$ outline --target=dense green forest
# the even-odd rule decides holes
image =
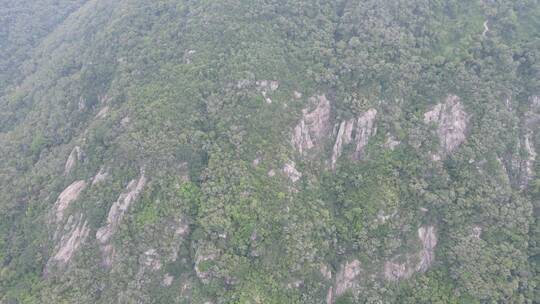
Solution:
[[[0,303],[196,303],[207,304],[232,303],[540,303],[540,93],[540,1],[536,0],[151,0],[0,0]]]

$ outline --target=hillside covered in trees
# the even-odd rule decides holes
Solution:
[[[540,303],[540,2],[536,0],[151,0],[0,0],[0,304],[61,303],[325,303]]]

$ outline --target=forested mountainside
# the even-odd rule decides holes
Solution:
[[[540,131],[540,2],[536,0],[356,0],[0,0],[0,303],[427,303],[540,303]]]

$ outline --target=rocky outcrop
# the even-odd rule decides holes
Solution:
[[[401,142],[391,135],[388,135],[387,138],[386,143],[385,141],[384,147],[390,149],[390,150],[394,150]]]
[[[325,278],[328,280],[330,280],[332,277],[332,273],[328,266],[324,264],[320,266],[319,269],[320,272],[323,276]]]
[[[141,258],[141,262],[140,264],[144,266],[144,267],[153,270],[151,271],[156,271],[162,268],[162,264],[160,260],[160,255],[158,254],[156,249],[150,249],[146,251],[145,251]]]
[[[326,303],[328,304],[332,304],[334,303],[333,298],[333,288],[332,286],[328,289],[326,297]]]
[[[531,96],[529,99],[531,110],[526,113],[524,120],[523,127],[525,131],[523,138],[523,147],[526,153],[526,157],[521,161],[521,165],[520,172],[521,170],[519,185],[521,190],[526,189],[531,179],[534,177],[534,171],[533,167],[537,157],[537,154],[533,140],[540,124],[540,96]]]
[[[168,273],[166,273],[163,279],[162,284],[162,285],[166,287],[171,286],[174,279],[174,276],[173,276]]]
[[[149,286],[153,286],[163,273],[159,272],[166,269],[165,265],[176,264],[187,264],[191,263],[189,256],[180,254],[180,251],[186,241],[186,236],[189,232],[189,225],[182,215],[177,212],[172,212],[161,217],[152,226],[152,231],[145,235],[146,240],[139,248],[138,263],[138,270],[134,278],[135,286],[140,289],[148,288]],[[166,273],[161,284],[164,286],[170,286],[175,278],[172,274]],[[115,260],[117,256],[125,256],[125,248],[114,248]],[[146,237],[152,238],[147,240]]]
[[[360,264],[359,260],[353,260],[342,265],[336,276],[335,282],[334,295],[338,297],[345,293],[347,290],[354,289],[359,284],[358,277],[361,271]]]
[[[143,169],[138,180],[136,179],[132,180],[127,186],[125,191],[120,195],[118,199],[111,207],[108,214],[106,225],[98,229],[96,234],[96,238],[100,246],[103,259],[104,265],[108,267],[112,266],[112,257],[114,249],[110,243],[111,237],[120,223],[125,213],[133,202],[137,199],[143,188],[146,183],[146,178]]]
[[[440,149],[439,154],[443,155],[453,152],[466,138],[466,129],[468,124],[469,118],[462,105],[459,98],[453,94],[447,97],[446,102],[438,104],[429,111],[424,114],[424,123],[434,123],[438,126],[436,131],[440,141]]]
[[[77,250],[86,239],[90,231],[90,229],[86,220],[84,220],[82,213],[75,222],[71,216],[64,227],[65,232],[61,237],[55,249],[55,253],[49,260],[46,266],[45,273],[49,273],[52,268],[61,268],[68,264]]]
[[[472,227],[470,235],[472,237],[475,239],[480,239],[483,231],[482,227],[478,226],[473,226],[475,227]]]
[[[185,64],[191,64],[192,62],[193,56],[197,53],[196,50],[187,50],[184,55],[184,60]]]
[[[380,222],[382,224],[387,223],[385,222],[395,217],[398,213],[397,209],[396,211],[395,209],[391,214],[387,214],[382,210],[381,210],[377,213],[377,217],[376,221]]]
[[[273,92],[277,90],[279,87],[279,83],[278,81],[260,80],[262,81],[257,81],[256,84],[264,99],[268,104],[272,104],[272,101],[268,94],[269,92]]]
[[[157,250],[153,248],[147,250],[139,256],[139,269],[135,277],[137,284],[138,288],[143,288],[151,279],[150,273],[158,271],[164,266],[161,261],[161,257]]]
[[[338,159],[342,153],[344,145],[350,144],[352,141],[356,146],[351,158],[355,160],[363,158],[364,150],[368,143],[370,137],[375,134],[376,130],[374,126],[375,120],[377,113],[377,109],[370,109],[357,118],[355,118],[341,122],[339,128],[335,143],[332,151],[331,164],[332,169],[334,170]]]
[[[63,237],[60,243],[61,244],[57,252],[53,257],[53,260],[60,261],[66,263],[70,260],[73,255],[75,251],[87,237],[90,231],[88,227],[87,221],[82,219],[82,214],[78,223],[72,231],[68,234]]]
[[[302,176],[302,173],[298,171],[295,167],[295,163],[291,161],[290,161],[284,165],[283,171],[286,176],[293,182],[295,182],[299,180]]]
[[[100,104],[105,104],[109,103],[112,99],[112,97],[111,97],[106,94],[104,95],[100,95],[98,96],[98,100]]]
[[[376,133],[376,129],[374,127],[374,123],[377,112],[375,109],[370,109],[358,118],[356,125],[356,132],[354,141],[356,144],[356,148],[353,154],[353,159],[357,160],[362,158],[364,152],[364,148],[367,146],[369,138],[375,133]]]
[[[84,112],[87,108],[86,104],[86,100],[85,98],[81,96],[79,99],[78,106],[79,113],[80,112]]]
[[[332,170],[335,170],[337,161],[342,154],[345,146],[351,144],[356,145],[351,156],[352,160],[358,160],[362,158],[370,137],[376,133],[375,120],[377,113],[377,109],[369,109],[358,117],[343,121],[336,125],[332,133],[331,126],[331,106],[329,101],[325,95],[309,98],[310,104],[316,104],[316,108],[311,111],[304,109],[302,118],[299,123],[295,126],[292,137],[292,144],[299,153],[305,156],[311,150],[315,148],[323,149],[324,141],[330,137],[331,133],[336,134],[335,142],[332,150],[332,154],[330,162]]]
[[[279,88],[279,82],[274,80],[259,80],[261,81],[257,81],[256,84],[259,88],[260,90],[275,91]]]
[[[534,95],[529,98],[532,107],[537,109],[540,108],[540,95]]]
[[[387,261],[384,266],[384,276],[386,280],[395,282],[401,279],[407,279],[411,277],[414,273],[414,269],[410,264],[414,263],[407,259],[405,262]]]
[[[131,121],[130,117],[129,116],[125,116],[120,122],[120,125],[123,127],[127,127]]]
[[[333,148],[331,160],[331,164],[332,170],[334,170],[338,159],[341,155],[343,150],[343,146],[351,143],[352,139],[352,132],[354,127],[355,121],[354,119],[349,119],[351,120],[341,122],[339,128],[335,143]]]
[[[81,148],[79,146],[75,146],[71,152],[65,164],[64,169],[64,175],[68,175],[72,170],[75,167],[76,163],[81,161],[84,159],[85,155]]]
[[[357,289],[360,285],[360,282],[358,278],[361,272],[360,262],[357,260],[352,260],[351,262],[347,262],[341,265],[340,269],[336,275],[333,286],[332,284],[327,291],[326,298],[326,304],[333,304],[335,299],[336,298],[344,294],[348,291],[357,291]],[[321,273],[326,279],[330,280],[332,277],[332,273],[326,265],[322,265],[319,269]]]
[[[304,284],[305,283],[301,280],[296,280],[292,282],[287,284],[287,288],[292,289],[297,289],[301,288]]]
[[[425,272],[432,265],[434,258],[434,253],[435,247],[437,243],[437,239],[434,226],[427,226],[425,227],[420,227],[418,230],[418,236],[422,244],[422,249],[419,254],[420,258],[420,261],[416,268],[416,272]]]
[[[96,174],[92,180],[92,185],[95,185],[102,182],[108,177],[108,173],[105,168],[101,168],[99,172]]]
[[[107,117],[109,111],[109,107],[107,106],[106,106],[102,108],[97,114],[95,118],[96,119],[101,119]]]
[[[536,160],[537,154],[534,147],[532,140],[534,134],[532,130],[528,130],[524,137],[524,148],[527,154],[526,157],[522,163],[520,172],[521,170],[519,185],[520,189],[525,189],[534,175],[533,165]]]
[[[383,273],[386,280],[394,282],[403,279],[408,279],[415,273],[424,272],[428,270],[434,261],[434,252],[437,242],[436,231],[433,226],[425,226],[418,229],[418,237],[422,245],[422,249],[416,254],[408,254],[398,262],[397,258],[391,261],[385,262]]]
[[[86,187],[86,182],[82,180],[76,181],[67,187],[59,196],[54,206],[55,208],[55,219],[56,223],[60,223],[63,218],[64,212],[71,202],[75,201]]]
[[[359,276],[362,270],[361,265],[359,260],[351,260],[353,261],[343,263],[340,268],[335,277],[333,286],[329,287],[326,297],[326,304],[333,304],[335,298],[339,297],[349,291],[357,292],[360,284]],[[328,280],[332,278],[332,273],[326,265],[322,265],[319,269],[322,275]]]
[[[319,96],[310,98],[311,103],[317,104],[316,108],[311,111],[304,109],[302,118],[294,129],[292,137],[292,144],[299,153],[304,155],[311,149],[322,144],[324,139],[328,134],[330,130],[330,103],[324,94]]]

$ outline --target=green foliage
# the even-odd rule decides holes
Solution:
[[[0,19],[0,303],[323,303],[343,264],[356,258],[361,263],[358,287],[335,299],[335,303],[539,303],[540,269],[540,166],[537,160],[528,171],[526,136],[539,154],[538,109],[530,102],[540,86],[540,7],[535,0],[497,1],[401,1],[379,0],[353,1],[308,0],[250,1],[125,0],[111,1],[60,0],[3,0]],[[469,118],[465,140],[456,150],[433,161],[441,143],[436,124],[425,125],[423,114],[450,94],[458,95]],[[376,128],[360,161],[349,158],[356,146],[346,143],[335,172],[327,168],[340,121],[357,118],[369,108],[377,109]],[[290,144],[292,131],[311,104],[310,97],[325,94],[332,106],[327,138],[311,137],[317,146],[301,155]],[[430,270],[397,283],[384,280],[384,262],[414,260],[420,250],[418,227],[432,224],[437,230],[435,261]],[[89,232],[64,265],[53,258],[75,229],[80,218]],[[66,208],[62,220],[55,220],[57,198],[68,185],[83,180],[87,188]],[[111,269],[102,262],[110,248],[96,237],[99,228],[113,227]],[[66,160],[76,145],[83,151],[72,172],[64,172]],[[131,180],[138,181],[143,171],[147,180],[140,193],[131,197],[126,190]],[[302,177],[294,183],[283,172],[284,164],[293,160]],[[278,81],[279,89],[262,89],[261,80]],[[391,150],[386,143],[390,136],[401,143]],[[108,172],[103,181],[94,183],[97,172]],[[331,280],[320,273],[323,265],[332,272]],[[535,171],[527,186],[525,172]]]
[[[334,303],[337,304],[353,304],[354,302],[354,297],[350,294],[347,293],[347,294],[341,296],[336,299]]]
[[[158,212],[157,208],[153,205],[149,204],[151,205],[146,205],[142,211],[138,213],[137,213],[135,221],[139,227],[144,227],[144,226],[156,223],[156,222],[158,218]]]
[[[38,131],[38,132],[33,138],[30,145],[30,151],[31,155],[35,158],[39,157],[39,153],[50,144],[50,142],[42,133]]]

